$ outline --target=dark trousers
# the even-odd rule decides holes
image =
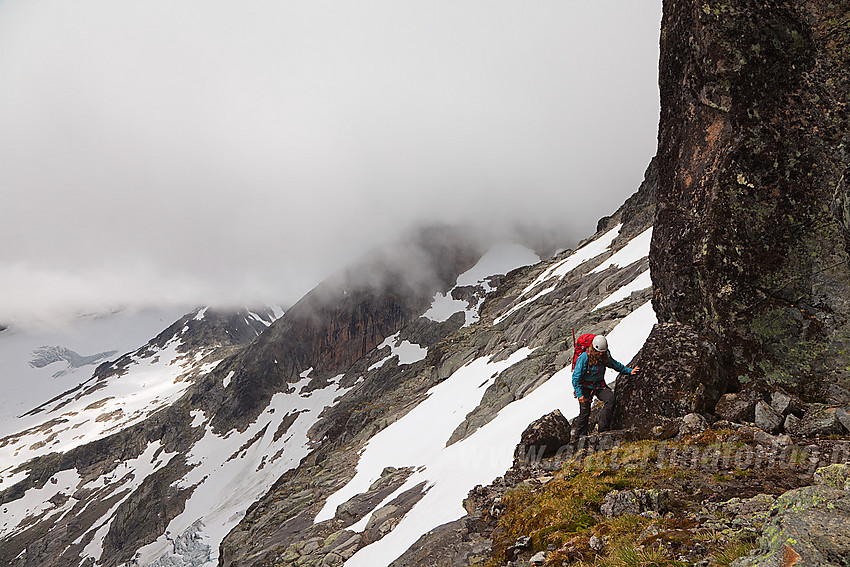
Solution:
[[[584,387],[582,391],[585,402],[580,404],[580,412],[576,420],[576,438],[586,436],[587,432],[589,415],[590,415],[592,400],[594,395],[604,404],[599,414],[598,429],[600,433],[608,430],[613,409],[613,399],[614,395],[610,388],[606,387],[595,391]]]

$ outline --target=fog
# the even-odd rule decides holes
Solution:
[[[497,0],[443,1],[248,1],[2,0],[0,8],[0,324],[43,319],[104,308],[173,304],[290,303],[350,261],[422,223],[459,223],[483,228],[496,240],[517,237],[567,248],[593,232],[598,218],[614,211],[638,186],[655,149],[658,118],[657,63],[660,1]]]

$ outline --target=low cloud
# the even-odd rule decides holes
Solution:
[[[654,149],[658,115],[657,50],[660,4],[612,2],[378,2],[163,2],[8,0],[0,4],[0,235],[0,323],[116,305],[290,303],[350,261],[422,224],[454,223],[483,228],[495,239],[523,234],[527,241],[574,243],[592,232],[599,217],[611,213],[637,188]]]

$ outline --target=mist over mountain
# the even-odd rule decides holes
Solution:
[[[0,251],[0,321],[46,320],[105,308],[174,305],[292,304],[333,273],[382,244],[399,240],[416,227],[436,223],[469,226],[510,242],[516,230],[554,249],[573,245],[635,189],[654,150],[658,111],[657,73],[658,5],[543,1],[528,9],[505,1],[398,5],[370,0],[357,6],[338,1],[322,4],[259,1],[249,8],[230,2],[147,3],[143,8],[124,2],[84,1],[70,8],[62,2],[9,0],[0,4],[0,128],[7,133],[0,142],[0,239],[10,244]],[[571,215],[572,203],[581,201],[585,214]],[[619,155],[617,168],[606,165],[611,154]]]

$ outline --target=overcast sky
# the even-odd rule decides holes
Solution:
[[[542,230],[570,228],[568,246],[592,233],[599,217],[613,212],[637,187],[655,150],[658,116],[657,68],[661,0],[360,0],[356,1],[92,0],[0,0],[0,322],[120,305],[263,301],[292,302],[350,259],[420,222],[476,222],[490,227],[539,226]]]

